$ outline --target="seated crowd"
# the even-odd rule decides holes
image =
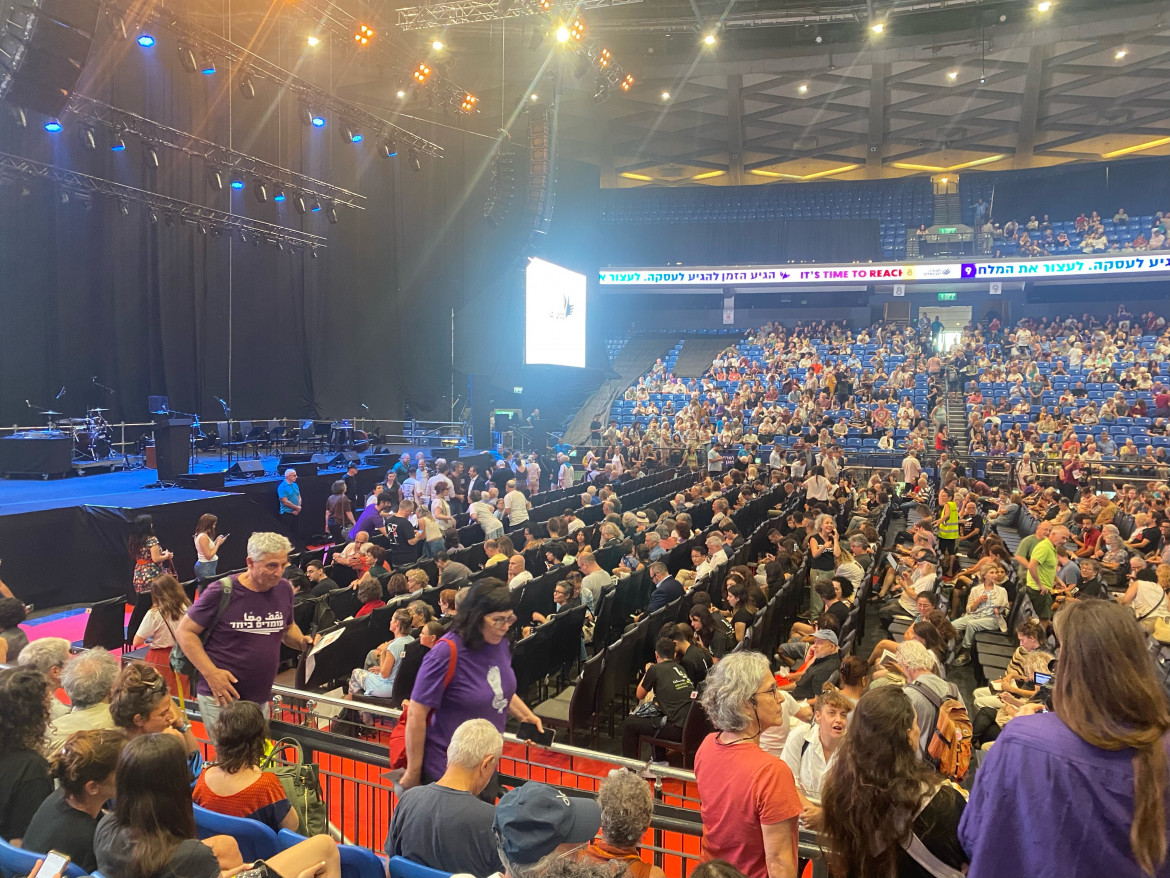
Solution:
[[[976,221],[979,234],[985,238],[984,250],[994,251],[996,257],[1024,256],[1029,257],[1044,257],[1071,254],[1128,254],[1166,249],[1168,211],[1159,211],[1149,216],[1131,217],[1122,206],[1111,218],[1103,218],[1095,209],[1087,217],[1083,211],[1073,220],[1051,221],[1048,214],[1031,215],[1023,224],[1013,218],[1001,224],[996,222],[980,201],[976,208]]]

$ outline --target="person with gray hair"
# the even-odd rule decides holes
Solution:
[[[210,584],[188,610],[175,632],[175,640],[200,673],[196,691],[203,721],[210,729],[218,716],[218,708],[236,700],[254,701],[266,711],[279,663],[281,643],[299,651],[309,648],[314,640],[300,631],[293,617],[293,587],[283,575],[292,546],[281,534],[260,532],[249,537],[245,571]]]
[[[44,637],[32,641],[21,652],[16,663],[22,667],[33,667],[49,679],[51,693],[60,688],[63,669],[70,659],[70,642],[60,637]],[[50,720],[53,721],[69,713],[70,708],[54,696],[49,699],[50,709]]]
[[[599,786],[597,798],[601,813],[601,837],[588,845],[582,853],[582,859],[612,865],[616,870],[620,868],[632,878],[666,878],[663,870],[643,860],[639,852],[639,843],[649,827],[653,813],[654,799],[647,781],[627,768],[612,770]]]
[[[802,809],[791,768],[759,746],[760,734],[782,721],[781,696],[766,657],[757,652],[741,651],[727,655],[710,672],[699,703],[717,731],[707,736],[696,753],[694,768],[701,805],[705,857],[725,859],[746,875],[771,878],[796,878],[798,866],[797,853],[798,825]]]
[[[344,539],[343,528],[348,524],[351,528],[356,526],[352,502],[347,493],[348,484],[344,478],[333,481],[330,497],[326,499],[325,510],[325,532],[329,533],[334,543],[342,543]]]
[[[919,755],[925,758],[930,741],[934,733],[939,709],[943,699],[953,698],[966,707],[958,687],[937,676],[938,664],[936,656],[921,643],[916,640],[907,640],[898,645],[897,661],[907,682],[903,689],[911,701],[917,716],[919,732]]]
[[[56,754],[70,735],[78,731],[116,728],[109,710],[109,701],[113,684],[119,672],[118,662],[105,649],[98,647],[83,652],[66,663],[61,673],[61,683],[72,705],[70,711],[52,722],[47,730],[45,756]]]
[[[284,480],[277,486],[278,508],[278,520],[283,531],[292,541],[296,539],[299,516],[302,506],[302,499],[300,487],[297,483],[298,473],[294,468],[287,468],[284,473]]]
[[[392,815],[385,846],[388,857],[399,856],[444,872],[488,876],[503,870],[492,833],[494,806],[478,798],[493,776],[503,749],[503,737],[493,724],[485,719],[470,719],[457,727],[447,748],[447,769],[437,782],[408,789],[402,793]]]

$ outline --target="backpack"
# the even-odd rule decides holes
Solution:
[[[943,775],[959,783],[965,776],[970,763],[972,747],[973,725],[959,697],[957,688],[951,683],[945,697],[940,696],[926,686],[915,681],[913,688],[930,702],[936,712],[931,735],[927,747],[926,759]]]
[[[199,673],[194,664],[183,652],[172,630],[172,637],[175,641],[169,659],[169,664],[174,672],[189,678],[193,688]],[[230,575],[220,580],[221,588],[221,595],[216,613],[211,623],[199,635],[200,642],[205,644],[211,632],[216,626],[231,600],[233,585]]]

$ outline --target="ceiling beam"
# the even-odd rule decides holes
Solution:
[[[887,83],[890,73],[890,65],[886,62],[879,62],[872,67],[868,119],[868,139],[866,159],[866,179],[878,179],[882,177],[885,130],[885,116],[887,89]]]
[[[727,121],[728,143],[728,173],[732,185],[742,185],[744,176],[743,153],[743,103],[741,94],[742,86],[742,75],[734,74],[727,77]]]
[[[1040,97],[1044,74],[1045,63],[1048,55],[1048,47],[1044,45],[1035,45],[1030,48],[1023,95],[1020,104],[1020,116],[1018,124],[1017,146],[1013,161],[1013,167],[1017,169],[1031,167],[1039,111]]]

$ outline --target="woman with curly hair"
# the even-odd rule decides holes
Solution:
[[[45,676],[33,668],[21,667],[0,672],[0,837],[16,845],[20,844],[34,813],[53,790],[48,763],[40,751],[49,721],[48,682]]]
[[[956,870],[962,869],[968,860],[958,839],[958,828],[965,804],[963,794],[918,757],[919,729],[913,703],[899,687],[883,687],[865,692],[853,710],[849,730],[827,771],[822,788],[822,828],[827,840],[826,848],[831,875],[873,878],[927,878],[931,875],[907,849],[915,842],[924,846],[929,854]]]
[[[135,662],[124,667],[116,678],[112,689],[109,712],[116,726],[122,729],[130,739],[145,734],[165,733],[174,735],[183,742],[187,754],[195,754],[199,749],[198,743],[183,713],[179,711],[169,693],[166,680],[151,665]]]

